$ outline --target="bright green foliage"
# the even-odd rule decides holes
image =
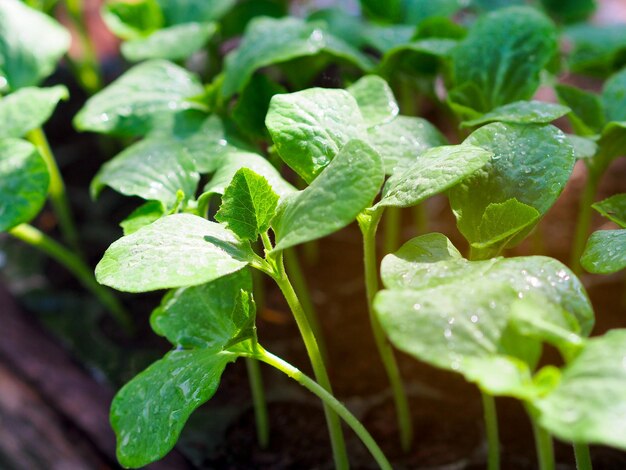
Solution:
[[[204,188],[204,194],[223,194],[236,172],[242,168],[247,168],[266,179],[274,192],[280,196],[281,198],[297,190],[291,184],[284,180],[276,168],[266,159],[260,155],[253,153],[240,151],[238,152],[232,152],[224,155],[218,164],[215,172]]]
[[[535,401],[535,405],[540,412],[539,418],[541,425],[560,439],[576,442],[608,445],[626,450],[626,410],[624,406],[626,385],[626,330],[611,330],[601,337],[590,339],[578,357],[564,368],[558,387],[543,399]]]
[[[43,125],[51,116],[59,101],[66,100],[69,96],[67,87],[60,85],[49,88],[41,88],[31,87],[23,88],[5,97],[0,100],[0,138],[13,137],[23,137],[28,132]]]
[[[603,216],[611,220],[622,228],[626,228],[626,194],[619,194],[610,197],[600,202],[595,203],[592,207],[596,210]]]
[[[610,79],[605,82],[601,97],[607,122],[616,121],[626,121],[626,70],[623,70],[611,76]]]
[[[306,181],[311,182],[331,161],[348,141],[352,139],[366,140],[364,121],[357,103],[353,96],[344,90],[313,88],[295,93],[277,95],[272,98],[266,120],[266,124],[278,153],[284,161]]]
[[[138,196],[144,199],[160,201],[166,208],[171,208],[178,202],[178,191],[182,191],[184,195],[184,202],[194,198],[200,176],[195,170],[194,162],[188,151],[177,142],[155,138],[143,140],[128,147],[114,158],[103,165],[92,182],[91,186],[92,196],[97,196],[104,186],[108,186],[123,194],[130,196]]]
[[[0,92],[38,85],[44,79],[53,72],[62,56],[68,51],[70,43],[70,36],[67,30],[50,17],[27,6],[17,0],[3,0],[0,4],[0,57]]]
[[[266,18],[260,17],[251,21],[246,29],[241,45],[226,58],[224,83],[222,93],[227,98],[238,92],[242,91],[256,70],[270,65],[282,63],[297,58],[311,56],[324,52],[336,58],[353,64],[363,70],[367,70],[372,67],[369,58],[323,29],[323,24],[307,23],[297,18],[289,17],[280,19]]]
[[[535,9],[528,7],[512,7],[490,13],[479,19],[471,29],[466,39],[460,43],[458,47],[451,52],[452,62],[452,87],[449,93],[449,100],[454,109],[461,114],[473,118],[508,103],[531,98],[539,85],[541,71],[548,63],[556,52],[556,29],[549,19]]]
[[[418,24],[428,18],[438,17],[450,17],[462,8],[463,2],[460,0],[404,0],[404,17],[406,23],[413,24]]]
[[[418,117],[398,116],[390,122],[373,127],[367,130],[370,143],[382,156],[387,176],[393,174],[396,168],[402,170],[412,165],[427,149],[448,144],[447,140],[436,127],[426,120]]]
[[[585,335],[589,334],[593,325],[593,311],[583,286],[567,267],[555,259],[539,256],[508,258],[497,258],[481,261],[467,261],[443,234],[433,233],[411,239],[395,253],[386,256],[381,265],[381,276],[387,289],[400,290],[408,289],[419,290],[445,285],[460,285],[469,279],[481,280],[483,284],[505,282],[521,296],[532,291],[541,295],[553,303],[560,306],[574,316],[579,325],[580,331]]]
[[[184,346],[189,349],[172,351],[147,369],[122,388],[113,401],[111,409],[111,422],[117,437],[117,455],[121,464],[128,467],[141,467],[162,457],[174,446],[187,419],[194,410],[213,396],[218,387],[221,375],[226,365],[237,358],[237,349],[243,341],[255,338],[255,307],[249,292],[250,283],[249,276],[236,274],[222,278],[213,283],[195,287],[180,289],[167,295],[158,309],[153,313],[152,322],[155,331],[165,336],[176,346]]]
[[[571,111],[568,116],[576,133],[582,135],[594,135],[600,133],[605,123],[605,118],[602,103],[597,95],[571,86],[560,84],[554,87],[560,101],[571,109]]]
[[[379,77],[374,75],[369,75],[362,78],[346,89],[351,93],[355,99],[360,109],[366,126],[371,127],[387,123],[395,118],[399,112],[399,108],[392,91],[386,81]]]
[[[595,11],[597,4],[597,0],[541,0],[541,3],[548,12],[567,23],[581,21],[588,17]]]
[[[254,326],[253,310],[243,318],[237,318],[232,315],[243,312],[241,308],[236,309],[240,289],[252,293],[252,278],[249,269],[243,269],[232,274],[219,278],[212,282],[196,286],[182,288],[170,291],[163,299],[160,306],[153,311],[150,320],[151,326],[156,333],[167,338],[175,347],[186,348],[223,348],[235,338],[243,336],[251,337],[250,327]]]
[[[5,231],[15,226],[32,220],[39,212],[46,201],[49,182],[49,176],[46,164],[35,147],[28,142],[16,139],[0,139],[0,231]]]
[[[196,77],[182,68],[170,62],[153,60],[135,66],[102,91],[90,98],[74,119],[74,125],[80,130],[127,136],[143,135],[173,115],[198,106],[188,99],[203,93],[203,88]]]
[[[608,274],[616,272],[626,268],[626,228],[619,230],[602,230],[594,232],[590,237],[588,241],[581,259],[581,264],[588,272],[600,274]]]
[[[166,25],[171,25],[194,22],[209,22],[217,20],[224,16],[234,5],[237,1],[233,0],[157,0],[162,10]]]
[[[176,25],[157,31],[145,38],[138,38],[122,43],[121,50],[125,58],[131,61],[137,61],[153,59],[183,60],[195,52],[203,48],[215,33],[217,29],[216,23],[194,23]]]
[[[478,118],[463,122],[461,127],[474,127],[493,122],[515,123],[528,124],[547,124],[567,114],[571,110],[565,106],[551,103],[536,101],[516,101],[499,107],[489,112]]]
[[[164,26],[164,21],[163,14],[157,0],[138,0],[134,1],[120,0],[108,0],[102,8],[102,18],[109,29],[117,36],[126,40],[143,38],[158,30]]]
[[[352,140],[346,144],[323,172],[304,190],[285,197],[280,204],[275,218],[272,224],[276,237],[275,249],[280,250],[328,235],[346,226],[353,221],[362,210],[371,205],[382,184],[384,176],[382,160],[376,151],[362,140]]]
[[[243,243],[229,230],[218,224],[190,214],[174,214],[162,218],[153,223],[117,240],[107,250],[96,268],[96,279],[102,284],[127,292],[144,292],[154,290],[203,284],[241,269],[248,263],[249,247]]]
[[[484,148],[496,154],[488,164],[461,183],[450,190],[449,197],[460,231],[470,243],[486,243],[479,230],[488,205],[495,203],[503,203],[513,198],[518,202],[532,207],[542,215],[550,208],[560,194],[572,171],[575,160],[573,150],[560,130],[550,125],[528,125],[493,123],[480,128],[468,137],[464,143]],[[510,243],[506,239],[500,245],[492,247],[495,255],[503,247],[522,240],[513,238]],[[511,230],[511,224],[502,227],[502,234]],[[495,236],[497,232],[491,227],[488,232]],[[523,211],[530,215],[528,210]]]
[[[573,72],[604,77],[621,68],[626,62],[624,56],[626,49],[626,24],[620,24],[604,25],[581,24],[570,27],[565,31],[564,36],[572,45],[572,50],[568,58],[569,67]]]
[[[141,228],[152,223],[164,215],[165,215],[163,204],[159,201],[147,201],[136,209],[125,219],[119,224],[123,231],[124,235],[129,235],[135,232]]]
[[[279,196],[274,192],[266,179],[247,168],[241,168],[234,175],[229,185],[222,196],[222,204],[215,217],[217,221],[222,222],[242,240],[255,241],[259,235],[268,231],[271,222],[276,212]]]
[[[399,70],[413,74],[429,76],[434,76],[439,70],[443,59],[447,58],[451,52],[459,44],[456,40],[444,38],[427,38],[394,45],[386,50],[378,69],[385,77],[392,77]]]
[[[382,198],[375,207],[393,206],[398,207],[407,207],[415,205],[432,196],[450,188],[485,165],[494,154],[479,147],[461,144],[454,146],[441,146],[427,150],[416,158],[412,164],[403,171],[399,171],[392,176],[385,185]]]
[[[626,145],[626,121],[624,122],[611,122],[605,126],[599,139],[597,142],[598,146],[598,152],[589,163],[589,169],[594,177],[599,178],[606,170],[612,161],[619,157],[624,155],[624,149]]]
[[[576,160],[581,160],[588,161],[592,160],[597,153],[598,149],[598,145],[593,137],[583,137],[570,134],[566,135],[568,143],[572,146]]]

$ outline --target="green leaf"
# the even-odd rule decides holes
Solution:
[[[594,232],[590,237],[588,241],[581,259],[582,266],[589,272],[599,274],[608,274],[620,271],[626,267],[626,228],[619,230],[602,230]]]
[[[404,171],[399,171],[390,178],[385,186],[381,200],[373,208],[390,206],[395,207],[409,207],[415,205],[432,196],[448,189],[481,168],[489,161],[493,153],[478,147],[467,145],[456,145],[454,146],[441,146],[427,150],[416,158],[412,164]]]
[[[626,410],[624,406],[626,385],[626,330],[612,330],[600,337],[589,340],[579,356],[564,368],[559,386],[544,398],[535,401],[534,405],[540,411],[539,422],[544,428],[560,439],[572,442],[607,445],[626,450]]]
[[[275,250],[281,250],[308,241],[323,237],[340,229],[352,222],[361,211],[370,205],[380,189],[384,176],[381,158],[375,150],[363,141],[353,140],[346,144],[323,172],[304,190],[285,197],[281,202],[272,225],[276,236]]]
[[[476,119],[462,122],[461,127],[474,127],[493,122],[515,123],[528,124],[547,124],[567,114],[570,110],[568,107],[556,104],[538,101],[516,101],[499,107],[491,111]]]
[[[0,100],[0,138],[13,137],[23,137],[28,132],[43,125],[51,116],[59,101],[66,100],[69,96],[67,87],[60,85],[49,88],[39,88],[31,87],[23,88],[5,97]]]
[[[279,196],[274,192],[266,179],[248,168],[242,168],[237,171],[223,194],[221,206],[215,217],[216,220],[223,223],[241,239],[255,241],[259,235],[265,233],[270,228],[270,224],[276,212]]]
[[[123,235],[130,235],[143,227],[150,224],[165,215],[163,204],[158,201],[147,201],[136,209],[125,219],[119,224],[123,230]]]
[[[246,310],[244,317],[235,314],[242,313],[237,305],[241,295],[240,291],[252,292],[252,278],[248,268],[198,286],[181,288],[170,292],[163,299],[160,306],[152,312],[150,324],[156,333],[167,338],[175,347],[188,349],[192,348],[223,349],[230,345],[235,338],[242,340],[252,334],[249,327],[254,326],[254,303],[251,304],[252,310]]]
[[[428,121],[422,118],[405,116],[398,116],[390,122],[368,129],[368,139],[370,143],[379,153],[383,159],[386,174],[391,176],[397,169],[401,172],[413,164],[427,149],[444,145],[448,143],[442,133]]]
[[[415,31],[415,27],[406,25],[382,25],[374,23],[372,24],[366,24],[361,27],[362,40],[365,46],[368,46],[377,51],[384,53],[397,46],[407,43],[413,38]]]
[[[121,389],[112,402],[110,420],[117,438],[117,458],[123,467],[137,468],[142,467],[161,458],[173,448],[187,420],[193,411],[213,396],[217,389],[225,366],[236,359],[236,355],[213,349],[174,350],[138,375]]]
[[[195,22],[176,25],[156,31],[146,38],[139,38],[128,41],[122,44],[121,48],[122,56],[131,61],[140,61],[150,59],[184,60],[204,47],[217,30],[217,25],[213,23],[199,23]]]
[[[589,16],[594,12],[597,6],[596,0],[541,0],[543,7],[552,15],[567,23],[571,23],[585,20]]]
[[[598,146],[594,138],[586,137],[582,137],[575,135],[570,134],[566,134],[566,138],[573,149],[575,158],[577,160],[591,161],[596,154],[598,150]]]
[[[404,19],[406,23],[413,24],[418,24],[426,19],[436,17],[449,17],[453,15],[461,9],[463,5],[462,0],[404,0]]]
[[[568,65],[572,72],[577,73],[605,77],[622,67],[626,62],[624,56],[626,49],[626,29],[624,24],[603,25],[583,24],[576,25],[566,29],[563,36],[565,40],[569,42],[571,51],[568,57]]]
[[[403,5],[403,0],[360,0],[360,4],[365,14],[374,18],[388,22],[397,22],[401,20]]]
[[[104,5],[101,12],[101,16],[109,30],[119,37],[126,40],[145,37],[164,26],[164,18],[160,7],[156,0],[109,0]]]
[[[271,65],[286,62],[293,59],[316,55],[323,52],[343,61],[347,61],[365,71],[372,67],[370,59],[357,50],[322,29],[321,24],[308,23],[297,18],[289,17],[278,19],[262,17],[251,21],[246,29],[241,46],[226,57],[224,86],[222,90],[223,96],[227,98],[238,92],[242,91],[256,70]]]
[[[132,68],[106,88],[89,99],[74,119],[76,129],[123,136],[136,136],[143,135],[174,114],[196,107],[189,98],[201,94],[203,89],[198,79],[184,69],[170,62],[155,60],[142,63]]]
[[[221,225],[191,214],[175,214],[164,217],[113,243],[107,250],[96,268],[96,278],[100,283],[122,291],[133,292],[145,292],[154,290],[203,284],[241,269],[248,263],[250,248],[239,240],[233,233]]]
[[[523,349],[517,350],[515,342],[509,339],[513,332],[507,330],[512,303],[519,300],[515,290],[500,282],[485,283],[471,280],[460,283],[416,291],[402,290],[384,290],[375,295],[374,308],[387,336],[393,345],[402,351],[433,366],[463,374],[467,380],[477,383],[484,390],[491,394],[513,396],[524,399],[532,393],[531,367],[537,362],[541,350],[538,342],[530,340],[523,341]]]
[[[396,45],[386,50],[378,69],[385,76],[391,79],[396,72],[403,71],[413,74],[431,76],[436,75],[439,70],[442,63],[443,59],[447,58],[458,44],[456,40],[444,38],[427,38]]]
[[[555,91],[560,102],[569,107],[571,111],[568,115],[573,127],[577,134],[586,135],[594,135],[600,133],[605,123],[604,109],[601,101],[598,95],[571,86],[559,84],[555,86]]]
[[[287,92],[285,88],[262,74],[255,74],[241,93],[238,98],[237,102],[232,111],[232,117],[240,129],[256,139],[267,140],[267,130],[265,124],[265,120],[271,99],[274,95]]]
[[[611,76],[610,79],[605,82],[601,96],[603,106],[607,122],[616,121],[626,121],[626,70],[623,70]]]
[[[623,155],[626,144],[626,121],[624,122],[611,122],[605,126],[599,139],[597,142],[598,150],[596,154],[592,159],[588,161],[588,166],[590,171],[594,177],[599,178],[606,170],[613,160]]]
[[[68,51],[70,43],[70,35],[66,29],[53,19],[46,15],[31,8],[16,0],[5,0],[0,3],[0,60],[0,92],[5,89],[16,90],[20,88],[37,85],[54,71],[60,58]]]
[[[568,143],[564,134],[553,125],[529,125],[494,123],[478,129],[466,139],[465,144],[481,147],[494,153],[494,157],[480,170],[450,190],[449,195],[451,206],[457,219],[457,227],[470,243],[480,242],[482,238],[479,230],[487,208],[492,203],[503,203],[513,198],[519,202],[535,209],[542,215],[549,209],[559,196],[570,176],[575,160],[572,147]],[[521,241],[517,236],[509,245]],[[502,227],[508,231],[509,227]]]
[[[91,184],[92,195],[96,197],[104,187],[108,186],[125,195],[142,197],[143,199],[160,201],[167,209],[171,209],[178,201],[178,191],[182,191],[184,195],[184,202],[194,198],[200,176],[195,169],[194,161],[188,151],[176,141],[154,138],[149,138],[133,144],[101,167]]]
[[[368,128],[387,123],[395,118],[398,114],[399,108],[392,91],[386,81],[379,77],[374,75],[367,75],[351,85],[347,90],[355,99],[361,111],[365,124]]]
[[[585,335],[589,334],[594,323],[593,309],[582,284],[567,267],[555,259],[539,256],[508,258],[494,258],[482,261],[469,261],[463,258],[447,238],[443,234],[433,233],[412,239],[401,247],[397,252],[384,257],[381,266],[381,277],[386,288],[419,290],[445,285],[463,285],[468,279],[487,284],[506,282],[516,292],[518,297],[524,297],[529,293],[534,292],[570,313],[580,325],[580,332]]]
[[[454,87],[450,90],[448,99],[456,110],[477,118],[476,113],[483,114],[505,104],[517,101],[530,99],[540,84],[540,73],[556,53],[557,47],[557,34],[554,26],[549,19],[532,7],[511,7],[490,13],[480,18],[470,30],[468,36],[451,52],[452,64],[452,74]]]
[[[39,213],[47,198],[49,182],[49,176],[46,164],[35,147],[28,142],[16,139],[0,139],[0,231],[5,231],[19,224],[29,222]]]
[[[226,188],[232,180],[236,172],[242,168],[247,168],[266,179],[274,192],[282,198],[296,191],[292,185],[282,178],[279,172],[266,158],[254,153],[240,151],[225,154],[218,162],[216,171],[204,188],[204,194],[224,194]]]
[[[167,25],[173,25],[194,22],[210,22],[218,20],[226,14],[235,4],[237,0],[157,0],[160,6]]]
[[[591,206],[602,215],[617,224],[622,228],[626,228],[626,194],[618,194],[596,203]]]
[[[272,98],[266,119],[266,123],[277,152],[284,161],[306,181],[310,183],[326,167],[349,140],[356,139],[365,140],[366,135],[364,121],[356,101],[351,94],[344,90],[314,88],[293,93],[276,95]]]

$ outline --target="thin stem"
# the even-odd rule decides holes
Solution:
[[[532,412],[528,412],[532,425],[539,466],[539,470],[554,470],[555,466],[553,446],[552,438],[549,433],[538,424]]]
[[[587,240],[588,234],[590,230],[592,218],[592,205],[596,195],[599,179],[593,172],[589,171],[587,179],[580,202],[579,209],[579,213],[572,247],[570,265],[573,272],[578,275],[583,271],[580,263],[580,259],[584,250]]]
[[[391,470],[392,467],[380,448],[366,429],[347,408],[322,386],[311,379],[295,367],[278,357],[260,348],[259,346],[257,352],[259,360],[263,361],[281,371],[302,385],[321,399],[324,404],[345,421],[360,439],[373,456],[379,466],[383,470]]]
[[[304,342],[317,382],[327,391],[332,394],[332,390],[329,377],[316,339],[307,317],[288,277],[285,271],[281,251],[278,255],[277,262],[278,272],[273,277],[283,294],[291,310]],[[349,462],[340,421],[336,413],[325,403],[324,409],[332,446],[336,469],[349,469]]]
[[[324,360],[328,359],[327,349],[319,318],[315,309],[305,277],[304,277],[297,253],[294,248],[285,249],[284,257],[286,268],[295,290],[305,312],[314,334],[316,338],[322,355]]]
[[[393,394],[398,422],[401,445],[404,451],[409,451],[413,438],[413,430],[410,411],[407,398],[398,366],[391,346],[388,341],[373,309],[373,300],[378,288],[378,277],[376,247],[376,232],[382,211],[373,214],[368,221],[359,221],[363,237],[365,279],[368,309],[370,322],[378,352],[388,377]]]
[[[103,85],[103,81],[95,47],[87,28],[85,12],[83,0],[66,0],[66,6],[68,14],[75,27],[80,45],[82,57],[76,65],[78,76],[78,80],[87,93],[93,94],[101,89]]]
[[[399,246],[401,222],[401,209],[397,207],[388,207],[385,213],[383,228],[383,239],[384,245],[383,249],[385,254],[393,253]]]
[[[125,331],[130,333],[133,329],[132,321],[128,313],[119,302],[117,298],[105,287],[99,284],[94,277],[93,270],[85,264],[83,260],[75,254],[31,225],[21,224],[9,231],[9,234],[33,246],[53,258],[67,269],[80,281],[82,285],[98,298],[102,305],[106,307],[119,324]]]
[[[592,470],[592,462],[590,452],[588,445],[584,444],[578,444],[573,444],[577,470]]]
[[[27,136],[31,143],[36,146],[45,162],[48,170],[50,179],[49,190],[49,198],[59,223],[61,231],[67,243],[78,253],[80,253],[77,230],[74,224],[72,215],[68,200],[64,182],[54,157],[42,128],[38,128],[29,132]]]
[[[499,445],[497,412],[494,397],[481,391],[481,394],[483,406],[484,419],[486,428],[486,434],[488,445],[488,470],[499,470],[500,466],[500,454]]]
[[[426,211],[425,203],[423,202],[412,207],[414,223],[415,235],[421,235],[426,233],[428,228],[428,219]]]
[[[261,448],[267,448],[269,441],[269,424],[268,413],[263,384],[262,377],[258,361],[256,359],[246,358],[246,365],[251,391],[253,402],[258,443]]]

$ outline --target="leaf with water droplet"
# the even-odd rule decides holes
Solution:
[[[367,75],[351,85],[347,89],[355,98],[363,116],[365,124],[368,128],[389,122],[395,118],[399,111],[398,105],[391,89],[385,80],[375,75]]]
[[[626,228],[626,194],[618,194],[596,203],[591,206],[602,215],[617,224],[622,228]]]
[[[595,232],[590,236],[581,259],[582,266],[589,272],[597,274],[608,274],[620,271],[626,267],[626,228],[619,230],[600,230]]]
[[[567,114],[570,110],[568,107],[557,104],[538,101],[517,101],[512,103],[506,104],[494,109],[478,118],[462,122],[460,127],[474,127],[493,122],[515,123],[526,124],[547,124]]]

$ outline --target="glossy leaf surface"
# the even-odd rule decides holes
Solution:
[[[599,274],[608,274],[616,272],[626,268],[626,228],[619,230],[600,230],[595,232],[590,236],[581,259],[582,266],[589,272]]]
[[[593,204],[593,208],[603,216],[611,220],[622,228],[626,228],[626,194],[617,194],[597,203]]]
[[[362,78],[347,88],[348,92],[353,95],[361,111],[366,127],[371,127],[389,122],[395,118],[399,112],[399,108],[392,91],[386,81],[379,77],[374,75],[369,75]]]
[[[547,124],[567,114],[571,110],[565,106],[557,104],[538,101],[517,101],[499,107],[489,112],[478,118],[461,123],[463,127],[473,127],[478,126],[492,122],[517,123],[526,124]]]
[[[0,138],[13,137],[17,138],[25,136],[27,132],[42,126],[50,117],[60,100],[66,100],[69,96],[67,88],[61,85],[47,88],[26,87],[8,95],[0,100]]]

